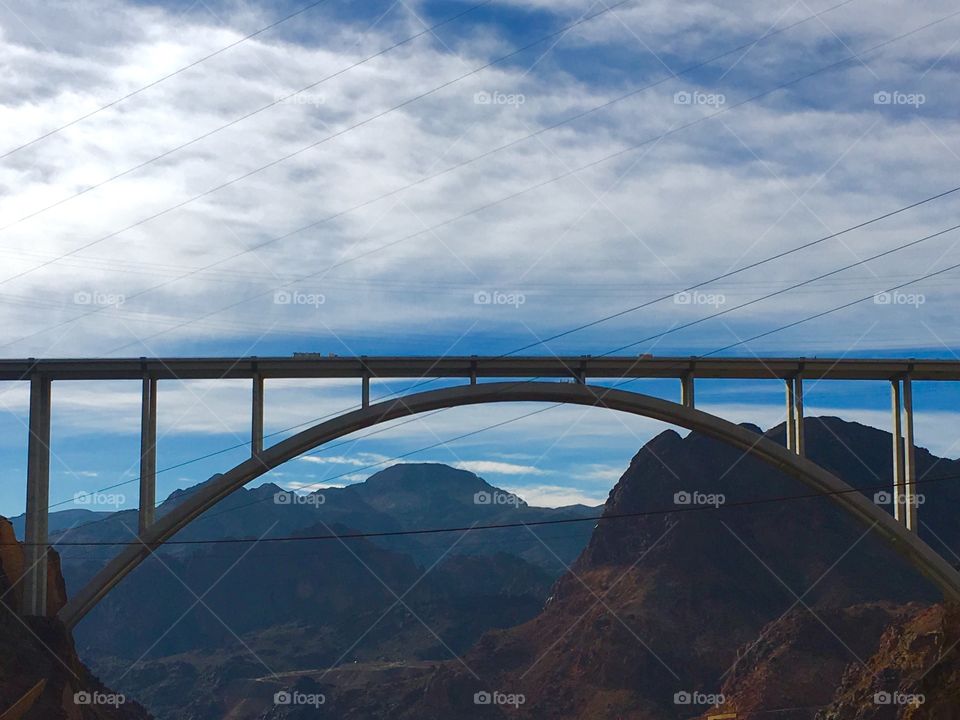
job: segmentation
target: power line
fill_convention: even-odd
[[[480,524],[468,526],[349,533],[255,538],[234,538],[175,540],[164,541],[164,545],[205,545],[292,542],[426,535],[445,533],[544,526],[589,522],[603,522],[615,520],[709,511],[717,512],[728,509],[780,503],[888,489],[890,484],[853,487],[843,490],[821,491],[794,495],[763,498],[712,505],[692,505],[625,513],[614,513],[571,518],[561,518],[503,523]],[[143,543],[139,541],[69,541],[52,543],[55,546],[139,546]],[[960,473],[914,481],[913,485],[960,479]],[[0,544],[5,545],[28,545],[14,541]]]
[[[562,332],[550,336],[509,352],[507,357],[598,325],[672,298],[679,294],[696,290],[707,285],[731,277],[822,243],[868,226],[960,191],[960,185],[859,223],[839,231],[743,266],[689,286],[679,291],[667,294]]]
[[[635,346],[699,324],[708,320],[728,314],[735,311],[814,283],[820,280],[915,246],[955,231],[960,230],[959,224],[923,237],[881,252],[830,271],[802,281],[745,302],[683,324],[672,327],[667,330],[621,346],[605,353],[600,357],[625,350]],[[898,287],[911,284],[918,280],[913,280]],[[866,297],[873,298],[876,293]],[[849,303],[839,308],[849,306]]]
[[[810,321],[876,298],[876,293],[843,304],[787,324],[724,347],[706,354],[710,355],[727,350],[742,344],[771,335]],[[880,293],[891,293],[930,278],[939,276],[960,268],[960,262],[935,272],[929,273],[904,283],[888,288]]]
[[[219,55],[312,9],[327,2],[329,0],[318,0],[265,26],[207,55],[189,63],[151,82],[94,109],[38,136],[29,141],[8,150],[0,154],[0,161],[5,158],[46,139],[58,133],[131,98],[172,78],[177,75]]]

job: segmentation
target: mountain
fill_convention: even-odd
[[[392,466],[369,477],[366,481],[342,488],[325,488],[306,496],[293,494],[269,483],[250,489],[239,489],[181,531],[175,540],[275,537],[297,534],[307,528],[319,528],[318,534],[330,534],[328,528],[338,524],[357,532],[387,532],[417,528],[469,527],[475,524],[499,524],[585,517],[597,514],[599,509],[580,505],[554,509],[531,507],[520,498],[490,484],[473,473],[440,464],[422,463]],[[559,531],[519,528],[499,530],[493,539],[487,534],[470,534],[458,544],[457,554],[495,555],[507,551],[557,577],[584,547],[591,533],[591,523],[574,523]],[[75,542],[129,542],[136,537],[137,511],[125,511],[95,518],[93,524],[79,524],[59,536]],[[114,553],[113,548],[62,547],[64,571],[68,589],[82,586]],[[372,539],[379,546],[406,553],[424,565],[430,565],[447,549],[442,538],[421,536]],[[162,516],[203,485],[172,493],[157,511]],[[180,556],[194,552],[192,547],[164,546],[159,551],[162,557]],[[77,511],[50,514],[60,527],[73,525],[60,516]],[[537,537],[552,537],[548,549]]]
[[[282,522],[287,534],[305,536],[411,527],[455,527],[587,514],[587,508],[537,509],[509,496],[500,503],[474,502],[474,494],[502,492],[469,473],[435,465],[396,466],[349,488],[321,491],[324,499],[294,501],[273,485],[240,492],[207,514],[206,528],[190,528],[188,537],[210,537],[212,531],[264,538],[263,542],[166,549],[127,577],[76,630],[80,651],[110,683],[145,701],[160,718],[255,720],[343,719],[540,718],[679,720],[728,712],[742,718],[794,720],[927,720],[955,717],[960,683],[960,609],[940,605],[938,592],[896,553],[836,505],[768,465],[708,437],[666,431],[642,447],[609,495],[601,521],[537,528],[446,533],[407,538],[357,538],[349,540],[268,540]],[[857,487],[889,487],[890,434],[827,416],[805,420],[808,457]],[[960,502],[960,464],[918,449],[921,535],[949,556],[960,547],[960,528],[953,519]],[[922,705],[882,705],[877,693],[925,696]],[[113,517],[78,532],[114,533],[123,529]],[[783,425],[765,433],[782,445]]]
[[[150,716],[139,704],[104,686],[78,658],[70,634],[62,624],[52,618],[40,617],[23,618],[18,615],[21,588],[16,583],[24,568],[23,547],[16,542],[12,524],[6,518],[0,517],[0,653],[0,714],[7,718],[6,712],[22,701],[23,715],[11,716],[28,720],[147,720]],[[65,600],[57,553],[50,552],[49,567],[50,592],[47,611],[56,612]],[[22,699],[42,682],[40,693],[31,702]]]
[[[960,642],[960,608],[937,605],[911,614],[887,628],[874,655],[862,664],[849,666],[834,701],[819,714],[817,720],[881,720],[892,717],[914,720],[925,718],[940,720],[958,720],[960,716],[960,659],[956,650]]]
[[[651,441],[636,455],[605,504],[604,515],[582,555],[556,583],[542,613],[518,627],[488,632],[460,661],[442,663],[405,677],[379,676],[361,699],[326,676],[328,705],[341,718],[371,718],[385,713],[397,718],[494,717],[637,718],[652,720],[709,716],[711,704],[745,717],[811,720],[831,703],[846,677],[855,700],[863,698],[851,669],[875,655],[884,669],[897,657],[882,644],[896,645],[904,623],[939,599],[935,590],[891,549],[824,497],[780,502],[778,498],[807,494],[805,487],[765,464],[709,438],[666,431]],[[805,429],[810,457],[856,486],[888,483],[889,434],[834,418],[807,418]],[[923,534],[957,548],[960,534],[950,516],[958,505],[958,483],[924,484]],[[617,516],[667,508],[680,491],[726,501],[724,509],[622,518]],[[957,474],[957,464],[922,451],[917,454],[920,473]],[[907,652],[918,667],[929,667],[934,659]],[[783,442],[783,426],[768,432],[770,438]],[[888,708],[883,713],[863,717],[901,717]],[[398,708],[396,697],[410,700]]]
[[[76,629],[77,644],[96,670],[124,691],[145,701],[159,717],[182,717],[182,696],[210,698],[192,710],[196,718],[220,718],[228,709],[217,697],[223,683],[350,662],[404,663],[451,658],[469,649],[485,631],[517,625],[539,613],[552,583],[587,543],[593,523],[575,523],[554,528],[513,528],[487,532],[469,531],[472,526],[583,517],[599,510],[582,506],[558,509],[536,508],[468,472],[437,464],[404,464],[385,469],[360,484],[300,496],[270,484],[235,493],[179,535],[177,539],[246,538],[260,542],[162,548],[113,590]],[[463,531],[418,536],[344,540],[273,541],[282,537],[392,531],[418,528],[468,528]],[[118,515],[70,532],[70,539],[122,539],[136,523],[133,512]],[[69,577],[77,583],[101,565],[102,548],[87,554],[71,545],[63,562]],[[175,493],[162,505],[165,512],[189,496],[190,490]]]

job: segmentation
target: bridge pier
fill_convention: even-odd
[[[364,408],[369,407],[370,401],[370,377],[369,373],[365,373],[362,378],[362,399],[361,406]]]
[[[911,380],[908,376],[903,379],[903,401],[904,413],[903,417],[904,429],[904,437],[905,523],[908,530],[918,532],[918,507],[916,489],[916,467],[914,433],[914,418]]]
[[[794,447],[797,454],[805,457],[804,411],[804,400],[803,381],[802,376],[799,375],[794,378],[794,392],[795,414],[794,437]]]
[[[798,375],[785,379],[786,395],[786,448],[801,456],[805,456],[803,381],[802,377]]]
[[[681,404],[686,407],[694,408],[695,404],[695,398],[694,375],[688,371],[681,376]]]
[[[794,387],[792,378],[785,379],[786,393],[786,421],[785,425],[786,439],[786,445],[787,449],[793,451],[794,447],[795,408],[794,395]]]
[[[47,557],[49,490],[51,406],[51,380],[47,376],[35,374],[30,377],[30,397],[25,530],[25,559],[26,563],[22,612],[26,615],[45,615],[47,603]]]
[[[263,451],[264,435],[263,427],[264,413],[264,379],[261,374],[257,373],[253,376],[252,383],[251,433],[251,457],[255,458],[260,456]]]
[[[142,382],[141,428],[138,526],[141,536],[152,525],[155,519],[156,495],[156,445],[157,423],[157,391],[158,387],[156,378],[145,377]]]
[[[916,492],[916,470],[912,384],[908,375],[900,379],[891,380],[894,490],[893,494],[894,508],[894,517],[909,530],[918,532],[918,504]]]
[[[904,506],[903,499],[905,470],[904,463],[902,425],[902,405],[900,380],[891,380],[892,426],[893,492],[894,516],[898,522],[905,523],[903,510]]]

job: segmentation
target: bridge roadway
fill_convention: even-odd
[[[90,359],[0,359],[0,381],[25,380],[37,373],[51,380],[188,379],[265,378],[418,378],[422,377],[483,378],[548,378],[585,376],[596,379],[613,378],[682,378],[691,374],[699,378],[756,379],[787,379],[798,376],[812,380],[890,380],[909,376],[914,380],[960,380],[960,361],[919,359],[793,358],[737,358],[621,356],[343,356],[315,353],[299,353],[289,357],[112,358]]]

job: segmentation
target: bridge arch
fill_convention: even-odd
[[[127,546],[82,588],[61,611],[59,617],[71,628],[105,595],[157,547],[232,492],[278,466],[332,440],[387,421],[445,408],[504,402],[550,402],[600,407],[656,419],[718,439],[753,455],[820,492],[829,493],[830,498],[889,543],[942,591],[947,599],[960,600],[960,573],[921,539],[847,483],[811,461],[746,428],[703,411],[644,394],[598,386],[552,382],[501,382],[465,385],[421,392],[382,402],[324,421],[284,440],[225,472],[143,531],[139,542]]]

